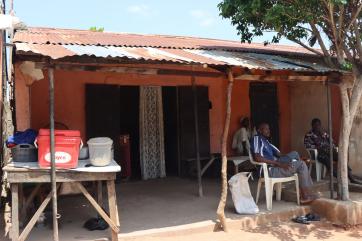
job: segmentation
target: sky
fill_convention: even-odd
[[[147,34],[161,34],[211,38],[233,40],[239,41],[240,39],[234,26],[231,25],[230,20],[224,19],[219,15],[219,11],[217,5],[221,0],[102,0],[13,0],[15,13],[22,21],[29,26],[57,27],[62,28],[88,29],[92,26],[104,27],[105,31]],[[258,38],[253,42],[262,42],[271,38],[270,33],[265,37]],[[282,43],[290,43],[287,41],[282,41]]]

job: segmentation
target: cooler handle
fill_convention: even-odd
[[[38,148],[37,141],[37,139],[35,139],[34,144],[35,147]],[[80,150],[83,146],[83,142],[81,139],[80,146]]]

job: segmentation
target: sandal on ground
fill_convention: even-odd
[[[305,216],[298,216],[292,219],[292,221],[296,223],[304,224],[309,225],[310,223]]]
[[[308,220],[306,221],[320,221],[320,216],[316,214],[310,213],[309,213],[304,217]]]

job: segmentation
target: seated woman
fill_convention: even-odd
[[[274,178],[290,177],[296,173],[298,174],[301,196],[301,200],[300,200],[302,204],[307,204],[313,201],[318,198],[317,195],[312,194],[312,187],[313,183],[311,178],[309,174],[308,168],[304,162],[300,158],[298,152],[291,152],[283,156],[278,149],[273,145],[269,142],[270,134],[270,129],[268,123],[263,123],[258,126],[258,133],[251,139],[250,144],[250,149],[253,155],[254,155],[255,161],[270,164],[271,166],[269,175]]]

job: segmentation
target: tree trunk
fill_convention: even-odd
[[[349,123],[349,117],[345,115],[344,110],[343,112],[342,119],[340,136],[339,141],[339,146],[338,159],[340,160],[338,163],[338,193],[339,199],[343,200],[345,201],[349,199],[348,180],[348,152],[349,140],[351,128],[352,127]],[[342,106],[344,105],[342,100]]]
[[[223,133],[222,138],[222,167],[221,171],[222,183],[222,188],[221,195],[219,203],[217,210],[217,215],[221,226],[224,231],[227,232],[226,218],[225,215],[224,211],[227,197],[228,188],[227,181],[227,139],[229,131],[229,127],[231,114],[231,99],[233,83],[233,77],[231,67],[228,71],[228,83],[227,92],[226,111],[226,115]]]
[[[341,93],[342,113],[341,128],[339,142],[339,152],[338,156],[339,160],[338,165],[338,190],[339,198],[344,201],[349,200],[348,175],[348,161],[349,141],[355,115],[356,115],[357,110],[360,103],[360,99],[362,94],[362,75],[357,75],[355,84],[352,91],[353,95],[350,99],[346,85],[341,85],[340,88]]]

